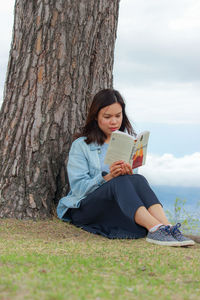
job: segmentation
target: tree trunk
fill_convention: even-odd
[[[82,125],[92,96],[101,88],[112,87],[113,56],[118,16],[119,0],[29,0],[16,0],[13,36],[8,66],[4,95],[4,100],[0,115],[0,217],[30,218],[34,219],[50,217],[54,211],[55,203],[62,195],[66,194],[67,185],[66,178],[66,161],[74,132]]]

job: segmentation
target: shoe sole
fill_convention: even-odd
[[[147,242],[159,245],[168,246],[176,246],[174,247],[179,246],[177,247],[182,246],[184,246],[179,243],[181,242],[173,241],[167,241],[169,242],[165,241],[160,241],[147,238],[146,239]]]
[[[193,240],[190,240],[186,241],[179,241],[180,245],[183,246],[191,246],[195,245],[195,242]]]

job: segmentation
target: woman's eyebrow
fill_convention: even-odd
[[[106,113],[106,112],[102,115],[106,116],[104,115],[109,116],[113,114]],[[113,115],[117,115],[122,113],[122,111],[119,112],[114,114]]]

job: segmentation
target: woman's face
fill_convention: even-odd
[[[107,138],[106,141],[109,141],[111,135],[113,131],[119,130],[120,126],[121,127],[123,115],[122,112],[122,108],[120,104],[119,103],[115,103],[110,105],[109,105],[101,109],[98,114],[97,119],[98,124],[99,128],[103,131]]]

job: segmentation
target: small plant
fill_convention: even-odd
[[[196,215],[192,215],[189,213],[188,213],[186,207],[185,209],[186,201],[185,199],[176,198],[174,204],[174,210],[172,211],[166,210],[166,214],[170,222],[170,223],[175,224],[179,222],[182,224],[182,231],[186,233],[195,234],[200,235],[200,216]],[[197,204],[196,210],[195,211],[200,213],[200,200]]]

